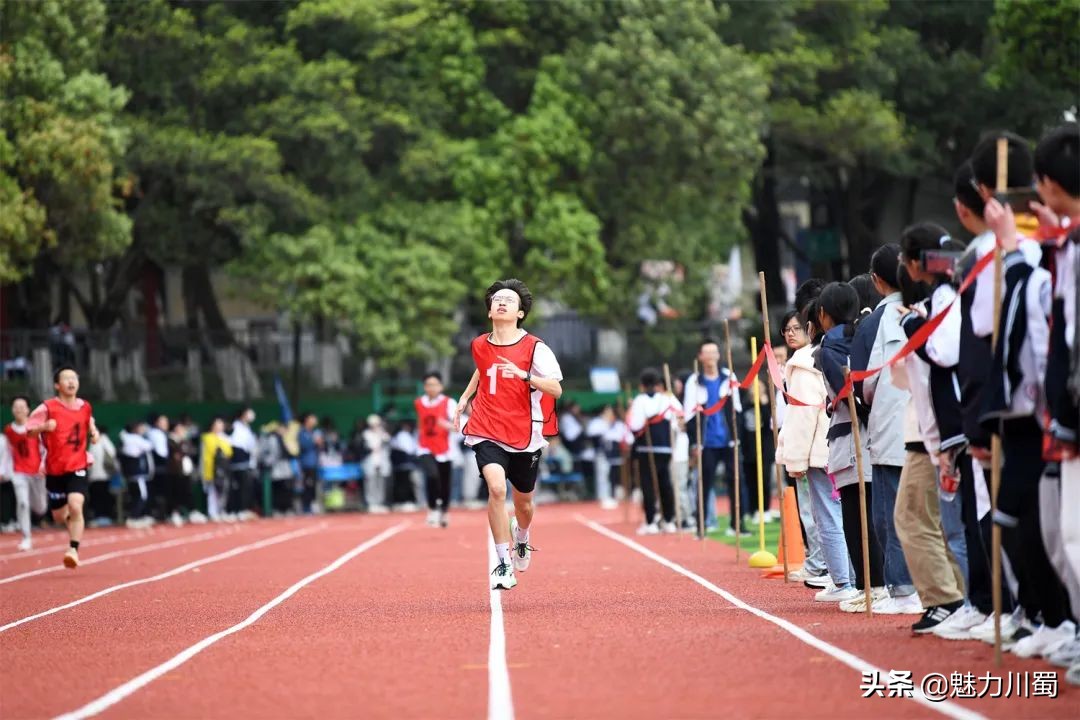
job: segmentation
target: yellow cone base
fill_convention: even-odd
[[[749,562],[749,566],[753,568],[773,568],[777,563],[777,559],[775,555],[765,550],[754,552],[750,557]]]

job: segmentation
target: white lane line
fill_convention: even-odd
[[[410,524],[407,520],[392,527],[357,546],[320,570],[305,577],[259,608],[241,622],[207,637],[166,661],[152,668],[79,708],[59,716],[55,720],[79,720],[97,715],[169,672],[179,667],[215,643],[252,625],[268,612],[294,595],[304,587],[339,568],[360,554],[401,532]]]
[[[511,687],[507,660],[505,632],[501,596],[504,591],[491,589],[491,570],[498,562],[493,537],[487,528],[488,563],[485,575],[485,581],[489,590],[489,598],[491,613],[490,623],[488,665],[489,690],[488,695],[488,720],[514,720],[514,714]]]
[[[171,540],[108,553],[81,561],[80,567],[91,565],[117,558],[138,555],[157,550],[180,546],[232,534],[236,531],[230,528],[226,528],[218,531],[207,532],[192,536],[178,538]],[[0,579],[0,586],[27,578],[58,571],[67,571],[65,567],[59,564],[22,573]]]
[[[326,527],[326,522],[315,526],[280,534],[263,540],[236,547],[230,550],[190,562],[159,574],[114,585],[68,603],[17,620],[0,627],[0,634],[21,625],[94,600],[117,591],[166,579],[205,565],[231,558],[244,553],[278,544],[299,537],[316,532]]]
[[[576,520],[595,531],[610,538],[695,582],[723,598],[733,605],[776,625],[801,641],[859,672],[878,672],[880,677],[889,677],[888,672],[853,654],[826,642],[788,621],[770,614],[751,605],[689,570],[643,546],[578,514]],[[919,704],[956,720],[985,720],[985,716],[950,701],[935,702],[922,693],[917,682],[911,699]]]
[[[36,547],[27,551],[15,551],[8,553],[0,554],[0,563],[65,550],[69,547],[68,543],[64,534],[64,542],[60,544]],[[121,534],[98,537],[88,533],[84,538],[85,542],[96,547],[115,543],[127,540],[140,540],[152,534],[135,531],[129,531]]]

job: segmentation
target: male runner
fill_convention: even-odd
[[[44,435],[46,480],[50,507],[54,521],[68,526],[70,545],[63,558],[63,565],[71,570],[79,566],[78,551],[84,528],[83,506],[89,490],[87,441],[97,443],[99,435],[89,403],[77,397],[79,386],[79,376],[72,367],[64,365],[54,372],[54,386],[58,396],[47,400],[36,408],[29,418],[28,433]]]
[[[453,428],[453,420],[457,402],[443,394],[443,385],[440,373],[430,372],[423,379],[424,394],[414,400],[418,423],[418,447],[417,454],[426,479],[429,510],[427,525],[447,527],[451,485],[450,432]]]
[[[42,459],[39,438],[28,433],[26,425],[30,412],[28,399],[23,396],[16,396],[12,402],[11,408],[13,419],[4,429],[12,459],[12,481],[16,499],[16,515],[19,527],[23,537],[18,546],[19,551],[32,550],[31,525],[31,512],[41,515],[47,510],[47,498],[44,480],[41,475],[41,463]]]
[[[517,583],[514,572],[528,569],[533,549],[528,543],[534,511],[533,496],[542,449],[548,445],[545,437],[557,433],[553,401],[561,396],[561,368],[549,347],[520,327],[532,307],[532,296],[526,285],[518,279],[497,281],[486,290],[485,299],[492,331],[473,340],[471,350],[477,367],[455,410],[454,427],[459,430],[461,414],[475,394],[464,428],[465,442],[475,450],[478,466],[489,490],[488,515],[499,563],[493,571],[493,589],[512,589]],[[508,526],[505,505],[508,479],[514,490],[515,527]],[[512,533],[514,546],[512,561],[510,547]]]

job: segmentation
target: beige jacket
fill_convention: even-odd
[[[804,472],[809,468],[825,468],[829,457],[827,435],[829,420],[823,407],[788,405],[780,432],[775,461],[783,465],[788,472]],[[794,353],[785,366],[785,380],[787,392],[792,396],[811,405],[819,404],[824,405],[827,401],[826,390],[822,373],[814,367],[813,346],[807,345]]]

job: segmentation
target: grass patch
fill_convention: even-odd
[[[708,533],[708,538],[734,547],[738,539],[740,548],[749,552],[753,552],[759,550],[759,530],[756,525],[745,529],[752,531],[752,537],[737,538],[726,536],[726,530],[729,525],[729,517],[720,515],[718,519],[720,530]],[[765,549],[773,553],[777,553],[780,531],[780,523],[779,520],[765,524]]]

